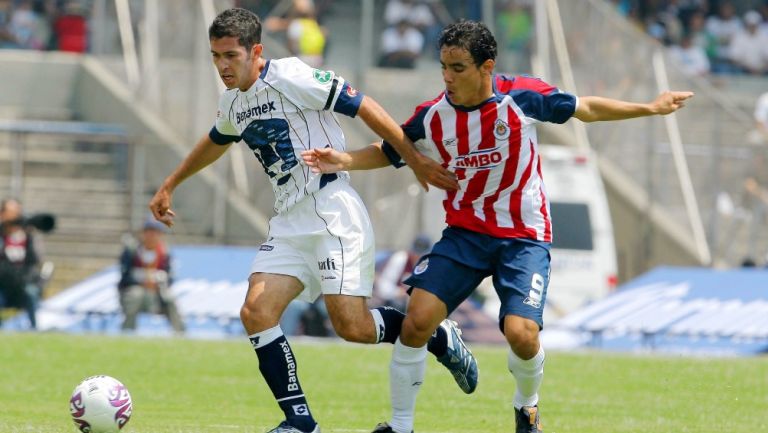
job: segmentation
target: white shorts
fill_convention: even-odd
[[[268,240],[261,245],[251,268],[251,273],[258,272],[295,276],[304,286],[304,290],[298,298],[310,302],[316,300],[320,294],[339,294],[366,297],[371,297],[374,275],[374,235],[368,214],[360,197],[345,180],[337,179],[295,205],[288,211],[274,216],[271,220]]]

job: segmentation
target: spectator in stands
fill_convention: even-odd
[[[701,47],[694,44],[692,35],[686,32],[682,37],[679,45],[674,45],[669,49],[669,53],[672,58],[681,68],[682,72],[689,76],[704,76],[708,74],[710,70],[710,63],[705,50]]]
[[[758,143],[768,144],[768,92],[765,92],[759,97],[755,106],[754,115],[756,126],[756,130],[758,134],[757,139]]]
[[[499,49],[504,50],[504,57],[508,59],[503,66],[504,70],[528,70],[530,66],[529,64],[531,43],[534,25],[530,5],[524,4],[519,0],[506,0],[496,15],[497,32],[499,44]]]
[[[686,22],[686,33],[691,36],[692,44],[704,50],[711,68],[711,64],[716,60],[717,50],[717,39],[706,30],[706,16],[704,11],[699,9],[692,12],[689,16]]]
[[[734,72],[734,68],[730,61],[729,54],[731,40],[743,27],[741,21],[737,15],[733,4],[729,1],[724,1],[719,6],[717,15],[709,17],[706,24],[706,31],[713,36],[717,42],[715,57],[712,67],[714,72]]]
[[[62,13],[57,16],[53,21],[54,47],[61,51],[80,53],[84,53],[87,48],[88,31],[87,27],[87,23],[82,6],[78,0],[70,0],[65,3]]]
[[[50,35],[50,29],[46,20],[34,9],[32,1],[25,0],[18,3],[13,10],[10,20],[9,26],[9,30],[16,48],[41,50],[46,48]]]
[[[167,316],[175,332],[184,333],[185,326],[179,313],[170,287],[172,283],[171,257],[164,239],[165,226],[152,218],[148,218],[144,225],[138,245],[126,245],[120,257],[121,276],[118,286],[120,302],[125,317],[122,326],[123,330],[135,330],[137,317],[140,312],[162,313]]]
[[[401,20],[396,27],[389,27],[382,33],[381,42],[381,46],[382,54],[379,61],[379,66],[383,67],[402,68],[414,68],[416,64],[416,60],[420,57],[424,44],[424,38],[422,34],[406,20]]]
[[[386,5],[384,14],[385,22],[389,27],[396,26],[402,21],[406,21],[424,33],[428,27],[433,26],[436,22],[435,18],[427,3],[419,0],[389,0]]]
[[[379,273],[375,281],[375,285],[374,296],[379,300],[382,305],[396,308],[400,310],[404,310],[407,302],[407,287],[402,283],[412,272],[414,267],[420,258],[431,250],[432,242],[426,235],[419,235],[413,241],[409,249],[396,251],[389,257]]]
[[[266,28],[272,32],[285,31],[287,47],[291,54],[299,58],[310,66],[318,68],[323,65],[326,46],[326,30],[320,26],[317,20],[314,4],[312,0],[294,0],[290,12],[286,18],[270,17],[265,22]]]
[[[15,39],[11,33],[9,28],[12,11],[12,0],[0,0],[0,49],[15,47]]]
[[[5,199],[0,204],[0,307],[11,307],[22,308],[26,311],[32,330],[37,328],[36,314],[37,306],[42,293],[42,287],[39,270],[41,261],[40,256],[41,247],[37,238],[30,229],[23,223],[21,203],[15,199]]]
[[[744,21],[745,27],[734,35],[729,48],[729,56],[734,65],[742,72],[754,75],[761,75],[768,72],[768,34],[760,32],[758,28],[762,21],[762,17],[757,11],[751,10],[744,15]]]
[[[757,8],[762,17],[762,22],[759,28],[761,32],[768,34],[768,0],[766,0]]]
[[[424,37],[427,46],[432,47],[437,40],[441,27],[432,8],[439,8],[441,4],[432,0],[389,0],[386,5],[384,14],[385,22],[388,27],[396,27],[401,21],[406,21],[421,32]]]

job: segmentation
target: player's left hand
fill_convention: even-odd
[[[656,113],[663,115],[668,114],[678,110],[684,106],[684,101],[694,96],[694,93],[689,91],[665,91],[659,95],[653,103]]]

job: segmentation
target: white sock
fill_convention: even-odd
[[[424,379],[425,374],[427,351],[426,345],[419,348],[414,348],[403,345],[398,337],[395,343],[390,368],[390,380],[391,402],[393,411],[392,418],[389,424],[396,433],[411,433],[413,429],[416,400],[417,394]]]
[[[272,342],[283,335],[283,332],[279,324],[272,328],[266,329],[266,330],[249,335],[249,338],[254,348],[254,349],[258,349]]]
[[[524,360],[520,358],[510,349],[508,359],[508,368],[515,378],[517,385],[513,402],[514,408],[519,409],[524,406],[535,406],[538,402],[538,391],[543,380],[545,355],[543,348],[541,346],[538,352],[532,359]]]

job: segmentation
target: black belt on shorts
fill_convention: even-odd
[[[338,175],[337,173],[333,173],[329,174],[326,173],[321,175],[319,188],[321,189],[325,187],[328,184],[338,179]]]

